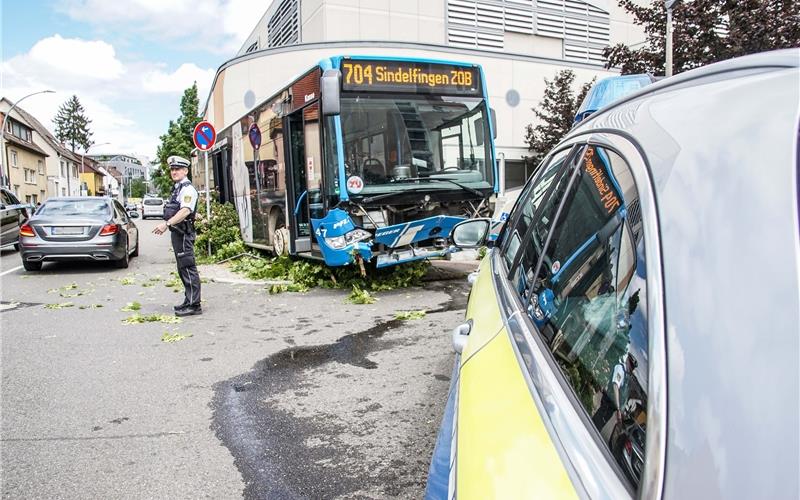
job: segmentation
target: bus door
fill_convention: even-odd
[[[321,256],[319,248],[315,241],[310,222],[312,218],[317,219],[323,218],[325,212],[322,191],[322,143],[320,121],[319,103],[315,102],[291,114],[286,118],[287,128],[288,153],[287,207],[289,227],[291,238],[290,249],[291,253],[308,252]]]

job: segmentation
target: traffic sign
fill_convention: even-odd
[[[253,123],[250,127],[248,133],[249,140],[254,150],[258,150],[261,144],[262,136],[260,129],[256,123]]]
[[[206,121],[202,121],[194,128],[193,137],[194,143],[197,148],[202,151],[207,151],[212,148],[216,140],[216,132],[212,124]]]

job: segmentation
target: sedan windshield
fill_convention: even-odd
[[[485,105],[481,99],[437,96],[389,97],[358,96],[342,98],[342,126],[347,176],[359,176],[364,182],[364,194],[420,188],[418,181],[431,181],[422,183],[426,189],[459,189],[451,180],[474,189],[491,188],[493,184],[489,129]]]
[[[103,199],[60,200],[56,199],[54,200],[49,200],[38,210],[37,215],[54,216],[79,216],[98,217],[111,215],[107,201]]]

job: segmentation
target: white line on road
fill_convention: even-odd
[[[21,265],[16,267],[1,273],[0,272],[0,276],[3,276],[7,274],[11,273],[20,269],[24,266]]]

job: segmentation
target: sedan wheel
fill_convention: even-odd
[[[42,268],[42,262],[40,261],[27,261],[23,260],[23,266],[26,271],[40,271]]]
[[[120,259],[114,262],[115,267],[124,269],[129,267],[129,255],[127,251],[124,251],[124,256]]]

